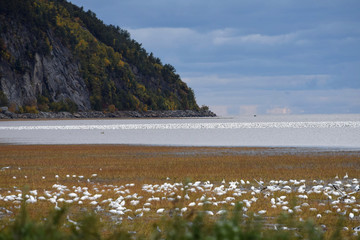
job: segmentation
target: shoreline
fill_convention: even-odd
[[[93,143],[87,144],[45,144],[43,143],[39,144],[35,143],[31,144],[21,143],[16,143],[0,142],[0,147],[8,146],[27,147],[72,147],[87,148],[92,146],[95,147],[101,147],[106,148],[110,147],[129,148],[142,148],[165,149],[175,149],[194,150],[198,150],[202,151],[202,155],[207,153],[203,150],[210,150],[210,154],[219,151],[223,154],[225,149],[227,153],[231,152],[236,154],[254,154],[255,152],[262,155],[285,154],[319,154],[342,153],[347,153],[345,154],[354,153],[352,154],[359,153],[360,155],[360,148],[330,147],[302,146],[216,146],[208,145],[210,146],[174,145],[134,144],[112,144],[108,143],[104,144]]]
[[[152,110],[144,112],[134,111],[126,111],[104,112],[99,111],[79,112],[72,113],[68,112],[50,112],[28,113],[13,113],[7,110],[3,110],[0,114],[0,120],[48,120],[55,119],[59,120],[72,119],[130,119],[135,119],[166,118],[198,118],[213,117],[217,117],[217,115],[209,110],[205,111],[185,110],[175,110],[153,111]]]

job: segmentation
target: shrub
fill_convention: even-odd
[[[0,91],[0,107],[3,106],[8,106],[8,101],[7,96],[2,92],[4,91]]]
[[[36,106],[25,106],[24,109],[25,114],[26,113],[30,113],[37,114],[38,112],[38,110]]]
[[[70,112],[72,113],[77,112],[78,108],[76,104],[72,101],[69,99],[64,100],[66,101],[53,102],[49,104],[49,108],[51,111],[58,112],[64,111],[66,112]]]
[[[30,218],[24,202],[23,203],[20,212],[12,223],[3,227],[0,232],[0,239],[3,240],[14,239],[41,240],[45,240],[49,239],[54,240],[58,240],[69,239],[73,240],[88,239],[86,240],[96,239],[100,240],[106,238],[101,234],[103,234],[100,222],[94,213],[85,214],[77,223],[68,224],[65,216],[68,212],[68,208],[63,208],[59,210],[55,210],[48,215],[43,221],[36,221]],[[128,233],[118,230],[110,234],[110,236],[105,239],[131,239]]]
[[[37,97],[37,105],[39,110],[42,111],[46,112],[50,110],[49,105],[49,99],[46,97],[41,95]]]
[[[108,106],[108,110],[110,113],[114,113],[116,110],[116,109],[115,105],[112,104]]]
[[[200,109],[200,111],[209,111],[209,107],[205,105],[202,105]]]
[[[16,105],[15,103],[10,103],[9,109],[7,109],[11,112],[15,113],[16,111],[17,106]]]
[[[325,239],[324,232],[311,221],[300,222],[295,220],[295,215],[282,215],[276,224],[277,228],[262,225],[264,220],[251,214],[244,215],[241,206],[237,205],[229,216],[225,214],[218,218],[208,217],[202,212],[197,213],[191,212],[184,217],[175,208],[171,216],[166,217],[154,224],[154,228],[150,236],[144,236],[153,240],[164,239],[169,239],[173,240],[180,239],[188,240],[197,239],[207,239],[218,240],[227,239],[260,240],[281,239],[285,240],[298,239],[307,239],[312,240]],[[31,220],[27,211],[24,201],[21,209],[14,222],[5,224],[0,232],[0,239],[86,239],[137,239],[142,236],[130,236],[129,232],[119,229],[113,230],[105,229],[99,220],[98,216],[93,213],[87,213],[76,222],[70,223],[65,218],[68,212],[67,207],[54,211],[42,221]],[[329,237],[331,239],[342,239],[341,230],[342,226],[340,218],[339,224]]]

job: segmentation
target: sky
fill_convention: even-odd
[[[360,113],[360,0],[225,0],[221,1],[203,0],[69,0],[75,4],[91,10],[105,23],[115,25],[130,32],[132,38],[141,43],[148,53],[152,52],[165,63],[173,65],[180,76],[194,91],[198,105],[206,105],[220,116],[239,115],[282,114],[347,114]]]

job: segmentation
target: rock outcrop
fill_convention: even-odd
[[[50,54],[46,55],[40,54],[36,52],[34,56],[29,55],[32,47],[32,42],[36,40],[27,28],[13,20],[11,29],[1,35],[2,40],[6,46],[9,54],[19,63],[15,72],[13,68],[8,62],[1,58],[0,63],[0,88],[7,97],[9,102],[14,103],[18,106],[32,105],[36,104],[38,96],[46,95],[53,101],[57,102],[69,99],[77,105],[79,110],[86,111],[91,109],[88,90],[80,74],[79,64],[74,58],[70,50],[62,44],[60,40],[56,38],[51,30],[49,30],[47,36],[52,47]]]

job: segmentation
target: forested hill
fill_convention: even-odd
[[[132,39],[127,31],[112,25],[105,25],[92,11],[87,11],[64,0],[0,0],[0,82],[0,106],[8,105],[10,110],[23,112],[50,111],[83,111],[96,110],[100,111],[131,110],[143,111],[152,110],[199,110],[193,91],[181,80],[174,67],[169,64],[163,64],[160,59],[149,53],[139,43]]]

